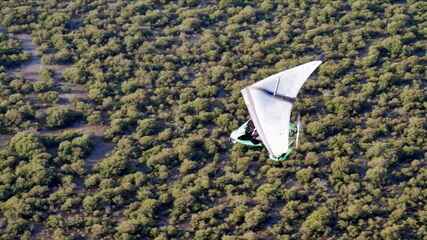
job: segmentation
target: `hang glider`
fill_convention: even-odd
[[[268,77],[243,89],[241,92],[250,115],[250,120],[246,122],[238,129],[232,132],[231,137],[232,141],[241,143],[250,146],[265,146],[269,153],[271,159],[276,160],[284,160],[288,156],[292,149],[292,145],[294,142],[298,145],[299,140],[300,124],[299,117],[296,125],[289,122],[293,103],[295,102],[297,95],[303,84],[322,62],[320,61],[313,61],[278,73]],[[250,132],[247,130],[248,125],[253,125],[255,129]]]

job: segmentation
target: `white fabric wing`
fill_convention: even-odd
[[[274,92],[277,84],[277,80],[280,79],[278,88],[277,90],[277,94],[285,96],[292,98],[296,98],[297,94],[304,83],[314,71],[322,62],[320,61],[313,61],[308,63],[300,65],[295,67],[278,73],[268,77],[248,87],[256,87],[264,89],[269,91]]]
[[[292,103],[304,83],[315,69],[321,64],[321,61],[313,61],[273,75],[250,86],[243,89],[242,94],[252,120],[264,145],[265,145],[270,155],[277,158],[288,151],[289,133],[289,126]]]
[[[292,104],[286,101],[276,100],[275,97],[255,88],[246,88],[241,91],[253,122],[263,143],[271,155],[278,156],[288,151],[288,139],[290,115],[292,106]]]

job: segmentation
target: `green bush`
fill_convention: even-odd
[[[46,125],[50,128],[61,128],[70,125],[76,118],[76,113],[66,108],[54,107],[48,109],[46,119]]]

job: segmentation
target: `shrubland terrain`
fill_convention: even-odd
[[[1,0],[0,8],[0,239],[217,239],[228,240],[253,239],[427,239],[427,76],[426,67],[427,3],[423,1],[359,0],[310,0],[264,1],[230,0],[211,1],[183,0],[174,1],[162,0],[38,0]],[[272,162],[265,149],[251,149],[228,142],[229,133],[249,117],[239,90],[271,74],[318,58],[325,61],[301,90],[293,110],[301,113],[304,129],[299,149],[286,162]]]

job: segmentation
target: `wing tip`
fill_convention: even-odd
[[[320,59],[318,60],[312,61],[307,63],[307,64],[311,64],[316,65],[316,67],[323,63],[322,59]]]

